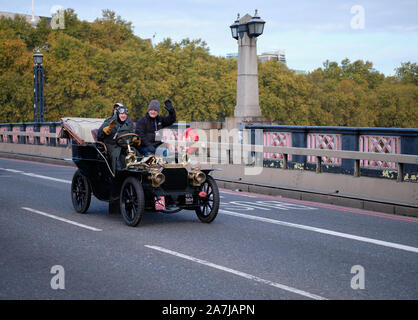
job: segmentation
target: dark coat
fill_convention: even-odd
[[[156,138],[155,132],[165,127],[172,125],[176,120],[176,114],[174,109],[170,111],[168,116],[161,116],[159,115],[155,118],[151,118],[148,113],[137,121],[135,133],[139,135],[141,139],[141,146],[146,147],[150,153],[155,153],[156,148],[161,144],[162,144],[161,139]]]
[[[103,141],[106,145],[109,151],[111,157],[112,163],[112,168],[114,173],[117,166],[117,161],[119,161],[121,153],[121,148],[116,145],[115,141],[117,137],[127,133],[134,133],[134,129],[132,125],[132,121],[130,122],[127,120],[122,124],[118,121],[116,113],[115,115],[111,117],[106,119],[99,129],[97,135],[98,141]],[[104,128],[108,126],[113,119],[116,120],[116,124],[108,136],[103,131]]]

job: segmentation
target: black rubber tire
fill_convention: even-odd
[[[199,207],[195,209],[196,214],[201,221],[205,223],[211,223],[216,217],[218,213],[220,201],[220,197],[218,187],[216,182],[211,176],[207,176],[205,182],[201,186],[201,190],[207,193],[206,198],[199,198]]]
[[[125,179],[122,185],[120,196],[120,210],[123,218],[126,224],[130,226],[134,227],[138,225],[142,217],[145,207],[145,201],[143,187],[137,179],[133,177],[129,177]]]
[[[91,199],[91,188],[87,178],[78,170],[74,174],[72,181],[71,188],[71,195],[73,206],[76,212],[81,213],[86,213],[90,205]]]

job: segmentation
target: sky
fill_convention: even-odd
[[[74,9],[79,19],[90,21],[102,17],[102,9],[110,9],[125,20],[132,22],[135,34],[144,39],[151,38],[155,44],[168,37],[177,42],[187,38],[205,41],[212,55],[221,56],[238,51],[237,41],[231,37],[230,26],[236,19],[238,13],[243,17],[246,13],[253,15],[256,8],[260,16],[266,22],[264,32],[257,40],[257,54],[284,49],[286,54],[287,66],[292,69],[303,70],[309,72],[321,67],[326,60],[340,62],[347,57],[351,61],[361,60],[372,62],[375,69],[388,76],[395,74],[395,68],[400,67],[402,62],[418,62],[418,0],[352,0],[294,0],[290,1],[274,0],[242,0],[236,1],[212,0],[54,0],[34,0],[35,15],[51,16],[51,11],[58,6]],[[32,0],[0,0],[0,11],[32,14]]]

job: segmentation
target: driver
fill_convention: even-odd
[[[131,122],[127,121],[128,117],[128,110],[124,105],[119,105],[114,115],[110,118],[106,119],[99,129],[97,137],[106,144],[109,151],[111,160],[112,168],[113,172],[116,172],[116,169],[122,169],[125,167],[125,163],[123,157],[121,157],[121,147],[116,144],[116,140],[118,136],[129,133],[134,133],[134,129]],[[135,146],[140,146],[140,140],[135,137],[132,139]]]

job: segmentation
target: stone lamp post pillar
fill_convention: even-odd
[[[247,32],[243,32],[242,35],[238,40],[238,57],[237,80],[237,86],[236,105],[234,113],[234,117],[261,117],[261,110],[259,104],[258,77],[258,73],[257,46],[256,48],[257,41],[257,37],[249,37]],[[247,14],[238,21],[242,24],[245,24],[251,20],[251,16]]]
[[[263,33],[264,26],[265,22],[259,18],[256,10],[253,17],[247,14],[241,18],[238,17],[234,24],[230,26],[233,39],[238,40],[238,58],[237,81],[237,87],[236,104],[233,118],[226,118],[226,128],[238,128],[238,124],[244,121],[251,122],[264,121],[261,117],[261,110],[259,104],[258,77],[257,43],[257,37]]]

